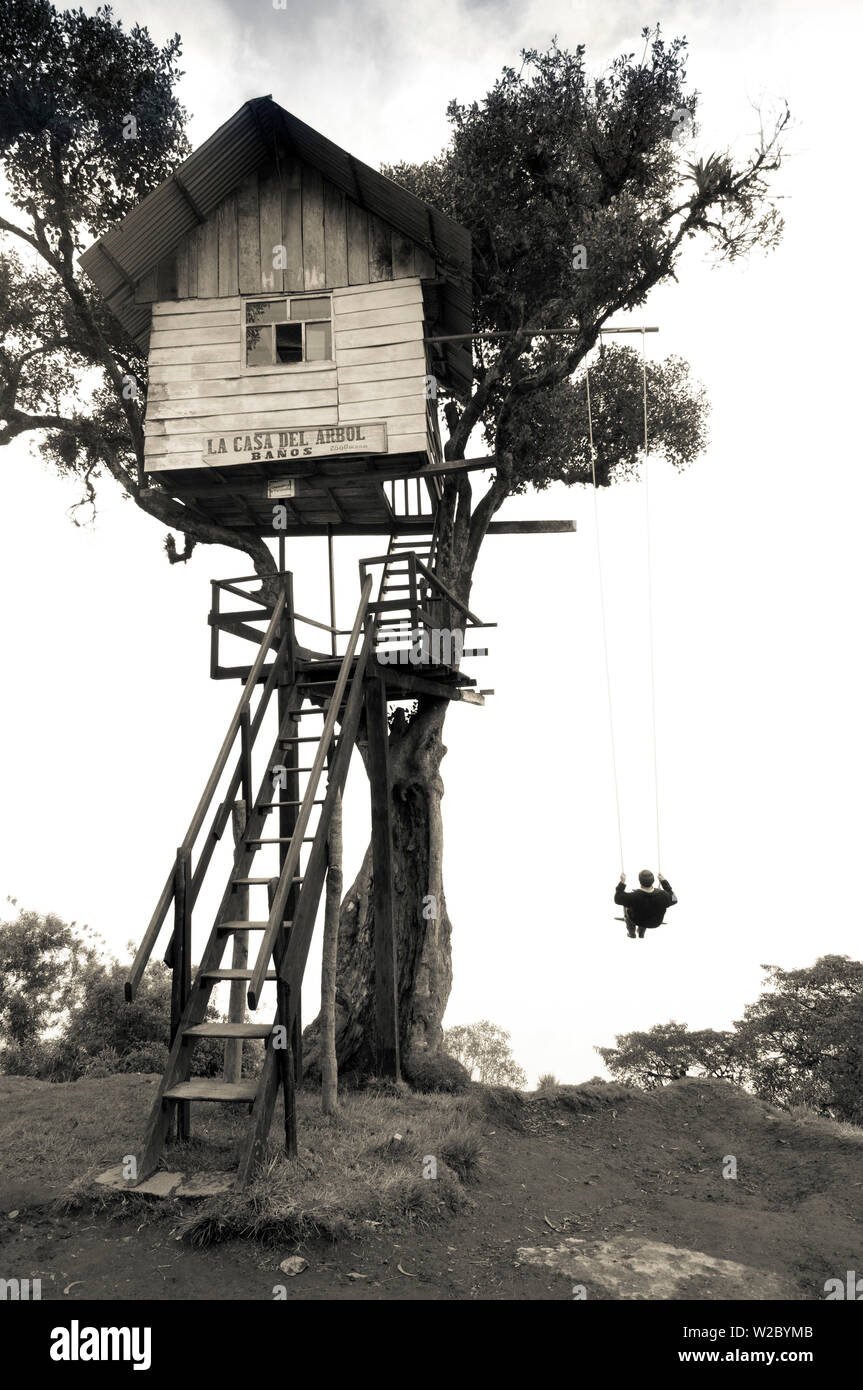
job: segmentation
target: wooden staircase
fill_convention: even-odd
[[[189,1136],[190,1102],[229,1102],[252,1107],[236,1183],[245,1184],[263,1157],[279,1086],[285,1097],[286,1151],[296,1154],[295,1090],[301,1074],[300,988],[327,867],[327,837],[334,804],[344,786],[361,714],[366,666],[376,638],[376,617],[370,612],[371,576],[366,579],[347,645],[323,708],[304,707],[308,688],[296,661],[290,575],[286,577],[265,633],[247,629],[260,638],[260,647],[212,773],[126,982],[126,998],[132,999],[170,906],[174,907],[174,928],[166,960],[173,968],[172,1046],[154,1102],[137,1162],[137,1183],[146,1179],[158,1165],[175,1119],[178,1138]],[[228,879],[194,978],[191,974],[191,913],[215,848],[231,814],[234,798],[241,789],[246,825],[236,846]],[[194,1047],[201,1038],[263,1041],[263,1067],[256,1079],[192,1078]],[[258,1009],[266,982],[276,983],[277,1007],[273,1022],[224,1022],[205,1019],[213,990],[224,981],[246,980],[249,1010]],[[273,690],[278,690],[278,731],[255,795],[252,791],[252,749]],[[240,756],[193,872],[192,850],[238,738]],[[240,932],[260,937],[253,965],[224,965],[225,946]],[[249,921],[239,908],[252,890],[268,892],[268,916]],[[255,871],[257,858],[267,846],[277,846],[281,868],[276,876]],[[222,619],[222,626],[237,633],[238,617]],[[306,732],[312,720],[323,720],[316,732]],[[261,692],[253,715],[252,705],[258,685]]]

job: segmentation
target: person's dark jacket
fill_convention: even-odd
[[[627,910],[630,917],[638,928],[655,928],[662,924],[666,910],[677,902],[670,884],[665,878],[659,878],[661,888],[649,892],[639,888],[634,891],[626,891],[625,886],[622,882],[618,884],[614,896],[614,902]]]

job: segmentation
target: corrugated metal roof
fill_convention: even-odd
[[[248,174],[271,159],[275,149],[287,148],[316,169],[359,204],[431,253],[445,282],[439,286],[440,317],[447,333],[471,332],[471,238],[465,228],[330,141],[267,97],[249,100],[177,169],[176,174],[160,185],[109,232],[81,255],[80,263],[128,331],[145,347],[149,330],[150,306],[136,304],[133,285],[179,245],[202,217],[208,217]],[[446,354],[454,379],[463,388],[470,389],[467,344]]]

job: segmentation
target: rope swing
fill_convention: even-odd
[[[655,676],[652,567],[650,536],[649,465],[649,446],[645,330],[641,328],[642,342],[642,376],[643,442],[645,462],[645,509],[650,696],[654,779],[657,870],[661,869],[661,854]],[[623,844],[622,826],[608,641],[606,608],[602,561],[596,474],[596,452],[594,439],[590,379],[590,368],[585,364],[589,445],[594,513],[594,526],[609,725],[610,741],[621,872],[625,870]]]
[[[594,514],[594,530],[596,549],[602,633],[606,683],[611,753],[621,868],[621,874],[625,872],[619,788],[616,753],[607,630],[607,624],[600,537],[595,460],[590,385],[590,368],[585,366],[587,397],[587,406]]]

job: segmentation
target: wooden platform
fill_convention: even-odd
[[[476,681],[453,667],[442,665],[384,662],[376,661],[374,669],[386,677],[387,698],[391,701],[416,699],[421,694],[452,700],[462,700],[475,704],[484,704],[483,698],[475,689]],[[339,658],[309,662],[298,662],[297,668],[300,686],[312,703],[321,705],[329,697],[339,666]]]
[[[216,524],[258,535],[301,534],[306,535],[325,534],[330,527],[343,534],[388,535],[395,529],[396,519],[384,486],[388,480],[409,478],[414,492],[419,470],[429,463],[425,453],[400,455],[397,463],[385,456],[361,456],[288,462],[237,465],[222,469],[202,466],[149,475],[149,479],[178,499],[193,504]],[[286,477],[294,479],[294,497],[269,498],[268,484]],[[423,500],[429,514],[409,520],[409,529],[427,530],[433,519],[428,494]],[[283,505],[285,526],[274,529],[274,507]]]

